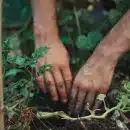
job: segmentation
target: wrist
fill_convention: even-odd
[[[94,55],[100,55],[101,58],[106,58],[106,60],[111,62],[112,61],[117,62],[120,57],[121,56],[128,51],[129,51],[129,42],[130,42],[128,38],[122,35],[123,36],[116,37],[116,35],[114,39],[114,37],[109,37],[109,36],[104,39],[97,47],[94,52]]]
[[[40,38],[41,40],[42,38],[42,44],[47,42],[47,43],[51,42],[49,43],[58,43],[54,41],[57,41],[59,39],[58,36],[58,30],[56,22],[56,1],[54,0],[33,0],[32,2],[33,15],[34,31],[36,39]]]
[[[41,25],[37,25],[35,26],[34,27],[34,31],[35,39],[41,39],[39,40],[43,43],[37,43],[40,44],[56,44],[60,42],[58,42],[59,40],[59,36],[57,30],[53,29],[51,31],[45,28],[43,28],[45,27]]]

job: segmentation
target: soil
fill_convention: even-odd
[[[119,119],[122,123],[126,125],[126,126],[129,129],[123,129],[126,127],[121,128],[118,127],[116,121],[111,118],[113,114],[112,112],[106,119],[100,120],[92,120],[83,122],[79,121],[75,122],[66,121],[59,119],[51,118],[53,119],[41,120],[35,120],[32,124],[32,129],[30,130],[130,130],[130,123],[125,124],[124,121],[122,118],[119,118]],[[35,98],[35,101],[40,111],[49,111],[47,112],[56,111],[60,111],[62,110],[66,112],[67,114],[67,106],[63,104],[59,103],[54,103],[49,100],[48,96],[46,96],[41,93],[41,95]],[[107,98],[107,102],[113,106],[115,105],[116,101],[116,95],[119,89],[121,82],[124,78],[125,77],[121,74],[118,74],[118,76],[116,74],[115,76],[116,78],[113,79],[112,88],[109,92]],[[128,113],[125,115],[129,118],[130,113]],[[120,77],[120,81],[117,77],[119,76]],[[44,105],[44,106],[42,105],[43,103]],[[34,104],[34,99],[33,102]],[[118,90],[117,88],[118,86]],[[45,105],[46,103],[46,107]]]
[[[106,120],[96,120],[81,122],[80,121],[74,122],[64,122],[65,125],[61,126],[56,126],[56,124],[55,125],[53,124],[52,123],[53,127],[52,127],[48,125],[48,126],[50,129],[51,130],[122,130],[115,124],[117,123],[109,119],[104,119]],[[35,128],[34,125],[33,126],[34,128],[32,130],[36,130],[37,127],[38,129],[39,130],[48,130],[48,128],[44,128],[46,127],[42,125],[44,124],[38,124],[40,125],[36,125],[35,124]],[[62,123],[59,121],[56,123],[60,124]]]

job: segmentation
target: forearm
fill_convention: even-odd
[[[50,41],[58,38],[58,32],[56,24],[56,0],[32,0],[33,13],[34,23],[34,28],[35,36],[38,37],[42,37],[42,40],[46,42],[46,41]]]
[[[112,60],[118,60],[118,58],[126,52],[129,51],[130,47],[130,9],[123,17],[113,28],[104,39],[96,49],[95,53],[97,53],[97,52],[106,57],[107,57]]]

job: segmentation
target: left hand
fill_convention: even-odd
[[[116,66],[116,61],[111,59],[113,58],[112,57],[108,57],[104,55],[100,55],[102,54],[99,52],[103,51],[99,49],[100,50],[96,50],[92,56],[91,56],[87,62],[79,71],[75,79],[74,80],[71,92],[71,97],[69,105],[70,109],[70,112],[73,113],[80,114],[81,110],[85,111],[83,113],[87,110],[88,106],[92,109],[92,106],[95,104],[95,100],[98,94],[103,94],[107,92],[111,83],[112,78],[115,66]],[[94,106],[93,108],[96,107],[98,106]],[[107,50],[108,51],[109,51],[108,47]]]

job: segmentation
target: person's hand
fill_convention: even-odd
[[[130,30],[129,18],[130,16],[130,11],[127,12],[119,23],[113,27],[109,33],[101,42],[97,47],[92,55],[87,62],[79,71],[73,83],[73,85],[71,91],[70,103],[69,104],[70,108],[69,108],[71,113],[73,112],[78,114],[82,111],[80,110],[86,111],[89,107],[92,109],[97,109],[99,106],[96,100],[94,99],[97,99],[97,95],[101,94],[105,94],[108,90],[110,86],[113,75],[114,69],[117,63],[120,56],[122,55],[130,49],[130,36],[128,35]]]
[[[47,53],[44,57],[41,57],[38,61],[37,67],[40,68],[42,65],[46,64],[50,64],[52,67],[51,72],[49,71],[45,72],[45,74],[38,77],[37,78],[37,82],[42,90],[43,90],[45,93],[47,88],[48,89],[50,94],[53,101],[59,101],[59,100],[63,102],[64,103],[66,103],[68,99],[67,98],[67,90],[71,87],[71,83],[72,77],[69,65],[69,59],[68,54],[65,48],[61,42],[60,40],[53,40],[50,42],[51,41],[46,41],[46,44],[43,43],[45,45],[39,45],[42,46],[47,46],[49,49]],[[39,43],[36,43],[36,47],[38,44]],[[36,42],[38,42],[37,40],[36,38]],[[42,43],[42,41],[40,42]],[[46,87],[45,85],[46,83]]]
[[[97,109],[97,108],[99,104],[95,103],[98,100],[95,100],[98,94],[105,94],[109,88],[112,78],[115,66],[116,66],[116,62],[112,57],[108,57],[104,55],[101,54],[102,50],[98,49],[100,50],[96,50],[92,56],[91,56],[87,62],[79,71],[77,75],[74,80],[71,92],[71,97],[69,105],[69,109],[72,115],[73,114],[81,114],[81,110],[84,115],[86,110],[87,112],[88,107],[91,109]],[[107,50],[108,51],[109,51],[108,47]]]

